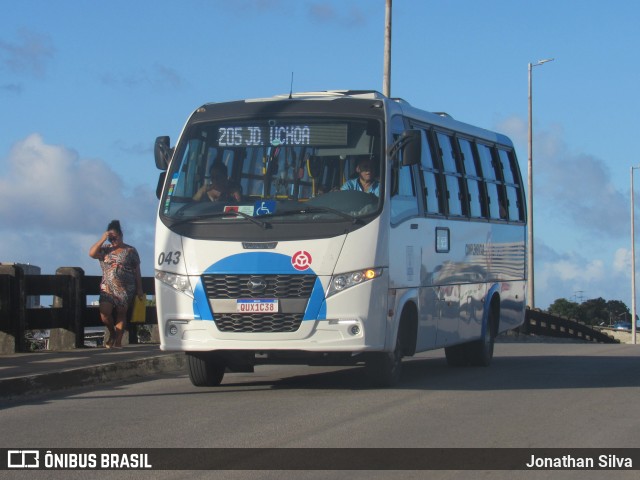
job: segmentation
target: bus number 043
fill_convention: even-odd
[[[164,265],[162,264],[172,265],[170,264],[176,265],[180,262],[181,256],[181,251],[172,252],[174,251],[170,251],[168,252],[161,252],[158,258],[158,265]]]

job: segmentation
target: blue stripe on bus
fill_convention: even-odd
[[[307,320],[326,319],[326,310],[325,293],[323,289],[319,278],[317,277],[306,309],[303,317],[303,321]]]
[[[234,255],[224,258],[208,267],[203,273],[208,274],[254,274],[258,275],[273,274],[316,274],[311,268],[301,272],[292,267],[292,260],[290,256],[271,252],[249,252]],[[319,278],[316,279],[309,301],[303,316],[303,321],[321,319],[326,318],[326,312],[325,293]],[[200,278],[194,291],[193,311],[195,319],[204,320],[214,320],[207,296]],[[199,305],[204,306],[199,309]]]
[[[194,295],[193,308],[194,319],[199,320],[213,320],[211,309],[208,304],[208,299],[205,292],[204,288],[201,277],[198,282],[194,291]],[[199,308],[198,304],[203,306],[203,308]]]

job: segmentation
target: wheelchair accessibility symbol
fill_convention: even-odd
[[[254,206],[254,216],[258,216],[270,214],[275,212],[276,208],[276,202],[272,200],[263,201],[257,202]]]

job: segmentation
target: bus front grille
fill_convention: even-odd
[[[206,274],[202,277],[202,283],[211,307],[215,324],[220,331],[242,333],[296,332],[300,327],[307,305],[317,278],[315,275],[276,274],[266,275],[230,275]],[[278,299],[279,311],[276,313],[240,313],[235,311],[238,299]]]
[[[278,313],[276,314],[221,314],[214,317],[215,322],[218,329],[223,332],[250,333],[266,333],[293,332],[297,331],[300,326],[303,317],[303,313],[297,314],[286,314]]]
[[[316,279],[316,275],[220,275],[204,274],[202,279],[208,298],[213,299],[263,298],[275,298],[279,299],[288,298],[309,298]],[[263,281],[264,288],[257,290],[252,288],[252,284],[256,284]]]

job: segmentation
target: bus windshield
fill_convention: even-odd
[[[187,126],[172,161],[160,214],[174,222],[227,222],[230,217],[240,221],[297,222],[348,221],[357,222],[381,210],[382,142],[381,124],[378,120],[364,119],[288,117],[252,120],[207,122],[195,123]]]

